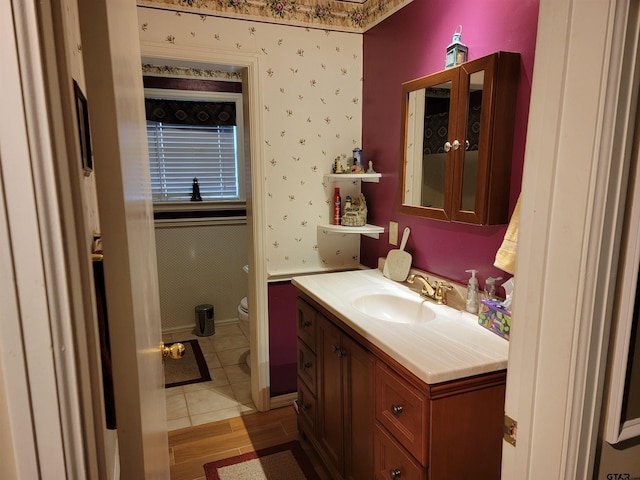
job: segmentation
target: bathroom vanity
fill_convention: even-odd
[[[405,285],[386,279],[379,270],[358,270],[293,278],[293,283],[298,290],[297,308],[298,356],[298,425],[335,479],[416,479],[443,480],[471,478],[500,479],[504,399],[508,342],[478,325],[476,316],[441,305],[428,303]]]

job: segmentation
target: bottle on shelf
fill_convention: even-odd
[[[333,213],[333,225],[341,225],[341,205],[340,188],[336,187],[334,190]]]

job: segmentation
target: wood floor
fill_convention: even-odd
[[[292,405],[267,412],[260,412],[207,424],[182,429],[169,432],[169,447],[171,480],[205,480],[203,465],[206,463],[294,440],[299,440],[321,479],[325,480],[329,478],[322,468],[317,458],[310,449],[308,443],[302,439],[297,430],[296,414]]]

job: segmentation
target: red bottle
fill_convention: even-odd
[[[336,187],[334,191],[334,199],[333,206],[334,204],[333,217],[333,225],[341,225],[341,204],[340,189]]]

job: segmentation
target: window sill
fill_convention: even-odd
[[[154,202],[153,207],[154,213],[175,212],[199,212],[239,210],[246,210],[246,202],[242,201],[200,201],[198,202],[185,201],[181,202]]]
[[[246,223],[246,202],[180,202],[176,203],[154,204],[154,219],[157,226],[172,226],[189,224],[190,225],[198,225],[227,223],[231,220],[238,221]]]

